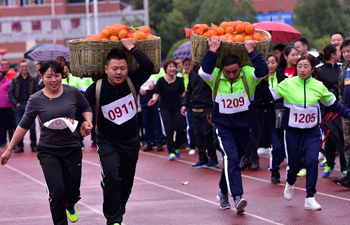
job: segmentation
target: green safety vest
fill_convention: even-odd
[[[286,79],[280,83],[274,88],[272,90],[272,94],[275,100],[279,98],[284,98],[284,105],[289,108],[293,105],[302,106],[306,106],[313,107],[318,106],[319,101],[326,106],[329,106],[333,104],[335,100],[335,95],[328,91],[328,90],[323,84],[323,83],[311,77],[305,81],[298,76],[290,78]]]
[[[62,79],[62,84],[65,84],[73,86],[80,90],[81,92],[85,92],[86,90],[93,82],[91,78],[82,78],[74,76],[73,77],[71,73],[69,73],[68,78]]]
[[[228,80],[226,78],[223,71],[221,73],[220,82],[218,88],[217,94],[221,93],[224,94],[230,94],[235,93],[246,92],[243,81],[242,79],[243,73],[243,71],[246,77],[249,90],[250,96],[248,96],[251,101],[253,101],[255,92],[256,86],[260,83],[261,79],[257,79],[253,76],[255,68],[250,66],[245,66],[241,68],[240,76],[236,81],[232,83]],[[214,93],[215,83],[219,74],[220,70],[219,68],[215,68],[213,72],[212,79],[213,80],[207,80],[203,79],[211,88]],[[246,93],[246,97],[248,94]]]

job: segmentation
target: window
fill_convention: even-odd
[[[68,0],[68,3],[85,3],[85,0]],[[97,0],[100,2],[104,2],[106,0]],[[89,2],[94,2],[91,0],[89,0]]]

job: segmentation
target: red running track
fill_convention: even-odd
[[[292,201],[286,201],[283,196],[283,192],[285,184],[285,163],[282,164],[281,172],[282,184],[276,185],[270,183],[270,173],[267,169],[268,157],[260,157],[261,170],[251,171],[247,170],[242,172],[245,197],[248,202],[245,215],[236,215],[234,210],[221,210],[216,199],[216,195],[219,190],[218,186],[222,165],[222,160],[218,169],[191,169],[191,165],[197,161],[197,156],[190,156],[186,150],[182,150],[180,159],[171,162],[167,161],[167,152],[140,152],[133,191],[129,200],[123,224],[128,225],[175,225],[179,224],[194,225],[208,224],[212,225],[255,224],[350,224],[350,193],[348,189],[335,185],[331,180],[341,175],[338,167],[327,180],[321,177],[322,167],[319,171],[316,199],[322,206],[322,211],[312,211],[304,210],[305,186],[305,177],[298,178]],[[1,183],[0,188],[0,225],[43,225],[52,224],[46,192],[44,178],[35,153],[30,152],[27,141],[25,141],[25,153],[12,154],[9,164],[0,168]],[[100,170],[96,151],[85,150],[83,158],[83,172],[81,190],[82,199],[77,205],[80,220],[75,224],[90,225],[106,224],[102,211],[102,191],[100,185]],[[86,140],[84,146],[90,146],[90,142]],[[185,186],[183,182],[189,182]],[[234,201],[230,199],[232,206]]]

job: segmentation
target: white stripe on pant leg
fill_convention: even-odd
[[[269,164],[270,162],[268,170],[270,170],[270,172],[273,168],[272,161],[273,163],[273,153],[272,152],[274,149],[272,145],[272,143],[270,149],[269,154],[270,152],[269,157]]]
[[[99,153],[98,156],[99,162],[100,164],[102,177],[101,182],[104,187],[105,185],[103,181],[103,179],[105,176],[103,170],[102,162],[101,161]],[[97,144],[97,152],[98,154],[99,147]]]
[[[188,118],[188,114],[186,112],[185,120],[186,118],[186,126],[187,124],[186,129],[186,135],[188,142],[189,146],[190,145],[192,144],[190,139],[190,135],[189,132],[190,126]]]
[[[227,158],[228,158],[226,153],[223,147],[223,146],[220,136],[219,138],[218,129],[216,129],[216,133],[218,138],[219,144],[224,154],[223,161],[224,159],[224,170],[225,178],[227,185],[228,189],[228,193],[231,197],[232,195],[230,185],[228,171],[228,162]]]
[[[287,144],[286,139],[286,132],[284,129],[284,140],[285,152],[287,164],[286,171],[286,180],[287,178],[287,174],[289,169],[288,158]]]
[[[160,120],[162,131],[164,137],[166,137],[166,134],[164,126],[162,117],[160,111],[159,107],[158,110],[158,112]]]

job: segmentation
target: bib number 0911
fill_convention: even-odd
[[[294,118],[296,123],[311,123],[315,122],[316,118],[316,114],[315,113],[309,114],[299,113],[301,114],[295,113],[294,114]]]
[[[113,121],[114,120],[117,118],[118,118],[122,117],[124,112],[127,114],[129,113],[127,105],[128,105],[129,105],[132,110],[134,110],[133,102],[131,101],[126,105],[127,104],[123,104],[121,107],[117,107],[113,110],[109,110],[108,113],[109,119]]]
[[[244,98],[242,97],[238,98],[237,100],[237,98],[231,99],[222,99],[223,107],[226,108],[236,108],[240,106],[244,106]]]

